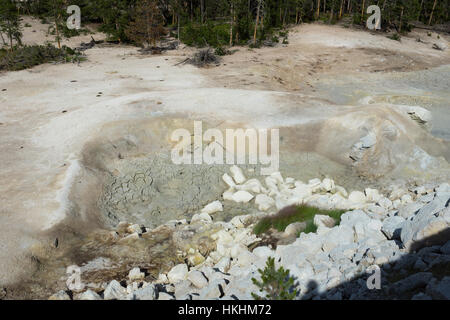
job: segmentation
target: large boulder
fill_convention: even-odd
[[[448,202],[448,198],[447,200],[437,197],[433,201],[421,208],[417,214],[406,221],[403,225],[401,233],[401,240],[408,251],[415,251],[423,247],[438,244],[444,244],[450,237],[450,207],[443,208]]]
[[[104,299],[107,300],[120,300],[124,299],[127,295],[127,293],[126,288],[122,287],[120,283],[116,280],[112,280],[107,286],[104,292]]]
[[[383,222],[382,229],[381,228],[382,231],[389,240],[394,239],[400,239],[400,235],[402,226],[405,221],[404,217],[398,216],[387,217]]]

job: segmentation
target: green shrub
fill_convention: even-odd
[[[336,224],[340,224],[340,218],[343,213],[348,212],[345,210],[326,210],[304,205],[298,206],[291,206],[283,209],[275,215],[261,219],[255,226],[253,232],[257,235],[267,232],[271,227],[281,232],[283,232],[288,225],[295,222],[306,222],[306,228],[303,232],[307,233],[316,231],[316,227],[313,222],[315,214],[327,215],[333,218],[336,222]]]
[[[8,51],[4,51],[0,52],[0,70],[16,71],[26,69],[41,64],[49,62],[79,62],[85,60],[85,58],[81,54],[70,48],[65,46],[59,49],[51,45],[35,45],[33,46],[27,46],[15,48],[12,52]]]
[[[357,25],[362,24],[361,19],[361,14],[359,13],[355,13],[352,18],[352,23]]]
[[[231,51],[224,48],[220,46],[220,47],[215,48],[215,52],[214,50],[215,55],[219,56],[223,56],[232,54],[232,52]]]
[[[255,300],[292,300],[296,297],[297,293],[294,283],[294,278],[289,275],[289,270],[285,270],[281,266],[277,271],[275,268],[274,258],[269,257],[264,270],[258,269],[261,276],[261,282],[254,278],[252,278],[252,282],[258,287],[260,292],[265,293],[265,296],[260,296],[254,293],[251,294]]]
[[[396,33],[393,34],[389,36],[387,36],[389,39],[397,41],[401,41],[401,37],[400,34]]]
[[[203,25],[198,25],[190,24],[181,29],[180,36],[180,40],[184,43],[189,46],[202,47],[208,46],[215,47],[220,47],[229,44],[229,40],[230,36],[229,31],[229,24],[216,24],[213,22],[209,22]]]

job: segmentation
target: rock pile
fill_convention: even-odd
[[[74,299],[240,299],[252,299],[251,292],[259,293],[251,278],[259,278],[258,268],[263,268],[268,257],[275,257],[276,267],[281,266],[290,271],[298,290],[298,299],[360,299],[393,298],[422,299],[450,299],[450,206],[450,185],[446,183],[434,186],[430,185],[406,189],[395,187],[385,194],[375,189],[348,192],[330,179],[314,179],[306,183],[289,178],[285,178],[278,172],[266,177],[264,186],[258,179],[247,179],[241,169],[235,166],[222,177],[229,188],[223,195],[223,199],[240,203],[253,203],[260,212],[254,215],[236,216],[229,222],[214,221],[214,213],[223,210],[221,200],[213,201],[189,220],[171,221],[157,228],[169,226],[174,229],[172,239],[177,245],[180,257],[186,261],[173,267],[169,272],[160,274],[158,280],[146,281],[146,275],[138,268],[131,269],[128,278],[103,284],[99,289],[86,288],[84,292],[73,293]],[[318,215],[313,219],[318,231],[314,233],[303,233],[291,243],[274,247],[261,244],[261,239],[254,235],[253,226],[263,217],[270,216],[285,206],[306,204],[326,209],[347,209],[337,226],[331,217]],[[120,241],[141,236],[150,231],[140,226],[121,223],[117,228],[122,230]],[[368,278],[380,271],[380,287],[373,289],[368,283]],[[295,234],[299,225],[293,224],[288,226],[284,232],[288,234]],[[52,299],[66,299],[70,296],[63,291],[53,295]]]

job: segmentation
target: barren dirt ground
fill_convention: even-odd
[[[272,48],[250,49],[239,46],[233,55],[225,56],[219,65],[201,69],[185,64],[175,65],[190,56],[194,49],[184,47],[159,55],[141,55],[134,47],[118,45],[99,45],[85,52],[89,60],[80,64],[47,64],[19,72],[0,73],[0,200],[0,286],[12,283],[21,277],[30,277],[37,266],[31,262],[33,248],[43,239],[39,236],[62,221],[73,208],[70,204],[69,197],[73,185],[79,182],[81,152],[87,141],[95,139],[108,123],[166,117],[204,120],[219,126],[225,121],[247,127],[288,127],[285,150],[301,141],[308,141],[308,130],[318,130],[318,136],[305,144],[311,144],[307,149],[337,163],[336,168],[327,164],[330,176],[335,172],[345,176],[348,156],[339,154],[339,145],[348,150],[355,141],[349,132],[359,132],[359,122],[377,123],[376,128],[382,128],[388,120],[399,128],[406,145],[405,157],[417,144],[438,162],[436,171],[430,170],[430,179],[448,172],[448,143],[432,136],[406,116],[397,115],[390,104],[376,104],[370,111],[362,105],[338,103],[330,90],[328,95],[321,90],[325,82],[338,83],[345,77],[361,83],[368,79],[419,72],[450,64],[450,50],[439,51],[432,48],[432,44],[438,42],[448,46],[449,36],[432,33],[431,37],[421,31],[413,32],[399,42],[388,39],[385,35],[335,26],[313,24],[294,27],[289,34],[289,44]],[[48,27],[26,17],[32,27],[25,29],[24,42],[28,44],[52,41],[44,35]],[[63,41],[73,47],[90,40],[91,34]],[[443,79],[449,80],[448,69],[444,69]],[[95,33],[94,38],[99,41],[105,36]],[[442,97],[448,108],[448,95]],[[302,132],[304,140],[295,140]],[[343,136],[330,138],[340,132]],[[420,37],[424,42],[415,41]]]

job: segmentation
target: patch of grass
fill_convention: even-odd
[[[386,37],[390,39],[392,40],[399,41],[401,41],[401,37],[399,33],[395,33],[389,36]]]
[[[13,51],[8,51],[4,50],[0,51],[0,70],[17,71],[29,68],[41,64],[49,62],[79,62],[86,59],[78,52],[68,47],[64,46],[60,49],[57,48],[51,45],[35,45],[33,46],[16,47]]]
[[[340,222],[340,218],[343,213],[347,212],[347,210],[326,210],[304,205],[298,206],[293,205],[285,208],[280,211],[275,215],[261,219],[254,227],[253,232],[257,235],[267,232],[271,227],[281,232],[283,232],[288,225],[295,222],[306,222],[306,228],[303,232],[307,233],[316,231],[317,227],[313,224],[314,216],[317,214],[331,216],[336,222],[337,226]]]

